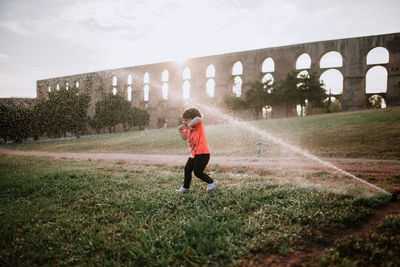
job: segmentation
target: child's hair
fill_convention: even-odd
[[[201,114],[199,110],[195,108],[190,108],[186,110],[185,110],[182,115],[182,118],[187,119],[192,119],[196,117],[201,117]]]

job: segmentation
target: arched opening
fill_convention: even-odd
[[[268,105],[268,106],[263,107],[262,110],[263,118],[266,119],[271,119],[272,117],[272,107]]]
[[[215,83],[214,79],[209,79],[206,84],[206,91],[208,96],[210,97],[214,97]]]
[[[296,63],[296,69],[299,70],[306,69],[310,69],[311,67],[311,58],[307,53],[303,53],[297,58]]]
[[[206,78],[214,78],[215,76],[215,66],[212,64],[208,66],[206,72]]]
[[[323,86],[327,93],[328,94],[334,95],[338,95],[343,94],[343,77],[342,73],[338,70],[334,69],[329,69],[322,73],[319,80],[325,84]]]
[[[51,92],[51,86],[48,86],[48,92]]]
[[[169,80],[169,74],[168,70],[164,70],[162,73],[162,82],[168,82]]]
[[[275,68],[275,65],[273,59],[270,57],[266,58],[263,62],[262,67],[262,73],[274,72]]]
[[[132,75],[133,74],[129,74],[127,78],[127,83],[128,85],[132,85],[133,80]]]
[[[60,88],[59,84],[56,84],[56,90],[58,91]]]
[[[187,66],[183,71],[182,75],[183,79],[183,80],[187,80],[191,78],[191,72],[189,68]]]
[[[232,75],[236,76],[237,75],[242,75],[243,73],[243,67],[241,62],[239,61],[237,61],[233,66],[232,71]]]
[[[143,89],[144,97],[144,99],[143,100],[147,103],[149,100],[149,86],[146,84]]]
[[[326,111],[330,113],[339,112],[340,112],[343,110],[342,105],[340,101],[337,97],[331,96],[324,100],[324,104],[326,108]]]
[[[374,94],[368,98],[368,102],[367,104],[368,108],[386,108],[386,102],[383,96],[376,94]]]
[[[168,90],[169,88],[168,83],[163,83],[162,88],[162,98],[166,100],[168,99]]]
[[[144,75],[144,83],[147,84],[150,82],[150,76],[148,72],[147,71]]]
[[[301,104],[296,105],[296,112],[298,117],[306,116],[307,112],[308,102],[306,98],[305,103],[305,105],[299,105]]]
[[[367,57],[367,61],[366,59],[367,65],[380,64],[385,64],[389,62],[389,53],[387,49],[383,47],[375,47],[368,52]]]
[[[128,102],[129,101],[131,101],[132,93],[132,86],[128,86],[127,95]]]
[[[298,88],[304,85],[303,79],[306,79],[310,77],[309,72],[307,70],[303,70],[301,71],[297,74],[297,78],[299,78],[300,82],[297,83],[297,88]]]
[[[70,89],[69,88],[69,84],[70,83],[66,82],[66,90]]]
[[[233,92],[236,96],[236,97],[240,97],[242,92],[242,80],[240,76],[236,76],[234,79]]]
[[[184,80],[183,87],[183,99],[189,99],[190,95],[190,82],[186,80],[185,82]]]
[[[266,86],[268,86],[272,87],[274,82],[274,78],[272,74],[271,73],[267,73],[267,74],[263,76],[262,81],[263,84],[265,84],[264,88],[266,88]]]
[[[332,52],[328,52],[323,55],[320,61],[320,68],[337,68],[342,67],[343,63],[343,59],[341,54],[340,53],[335,51],[330,51]]]
[[[113,95],[116,95],[117,91],[117,87],[116,89],[117,85],[117,78],[118,77],[114,76],[112,82],[113,89],[112,91]]]
[[[80,85],[78,80],[77,82],[76,80],[75,87],[78,88],[79,88],[79,84]]]
[[[366,74],[366,94],[385,93],[387,92],[387,85],[388,73],[385,67],[381,66],[375,66],[371,68],[370,68]]]

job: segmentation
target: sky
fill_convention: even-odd
[[[36,97],[36,80],[97,71],[169,61],[182,61],[189,58],[309,42],[400,32],[400,0],[261,0],[88,0],[0,0],[0,97]]]

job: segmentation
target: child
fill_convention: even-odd
[[[182,193],[187,192],[189,189],[192,177],[192,171],[194,171],[195,176],[196,176],[208,184],[207,191],[215,188],[218,182],[209,177],[204,171],[209,161],[210,157],[210,152],[206,138],[204,128],[202,122],[201,115],[198,109],[194,108],[190,108],[185,111],[182,116],[183,118],[183,123],[178,128],[180,134],[183,140],[187,140],[190,148],[190,156],[185,166],[184,175],[184,185],[179,189],[175,192]]]

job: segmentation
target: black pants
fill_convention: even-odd
[[[189,189],[192,178],[192,171],[194,171],[195,176],[199,178],[209,184],[213,183],[213,179],[211,179],[208,175],[204,173],[204,170],[209,161],[210,157],[210,154],[198,154],[200,155],[195,155],[195,158],[189,158],[185,166],[184,173],[184,188]]]

